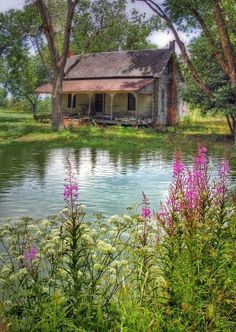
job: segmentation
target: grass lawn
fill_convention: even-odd
[[[8,144],[45,143],[49,146],[66,146],[71,145],[80,147],[87,146],[98,148],[117,149],[127,150],[134,149],[146,149],[165,148],[171,150],[180,149],[188,152],[196,149],[198,144],[206,144],[210,150],[217,150],[221,153],[228,152],[231,160],[236,159],[236,148],[233,143],[233,139],[230,138],[229,131],[226,121],[223,117],[202,117],[198,112],[194,112],[183,120],[178,126],[166,128],[162,131],[151,129],[139,129],[128,127],[113,126],[105,127],[84,126],[79,129],[64,130],[59,132],[51,132],[50,124],[38,123],[33,120],[31,114],[25,113],[15,113],[8,111],[0,110],[0,144]]]

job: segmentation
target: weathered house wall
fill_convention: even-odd
[[[152,118],[152,95],[144,94],[139,94],[138,97],[138,117],[139,119]]]
[[[158,81],[158,93],[157,97],[158,109],[157,123],[162,125],[166,125],[167,123],[167,110],[168,106],[167,101],[168,101],[167,97],[168,85],[169,80],[168,77],[168,72],[169,71],[165,70],[160,77]]]

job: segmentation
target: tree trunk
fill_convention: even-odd
[[[219,33],[220,40],[224,54],[225,60],[227,61],[228,69],[228,73],[231,83],[234,88],[236,84],[236,67],[235,63],[233,47],[231,42],[229,33],[226,24],[223,11],[220,5],[219,1],[213,1],[213,11],[215,19],[217,29]]]
[[[62,90],[63,74],[58,73],[57,78],[56,78],[53,85],[52,104],[52,130],[57,131],[63,129],[63,120],[62,105],[61,101],[62,97]]]
[[[233,134],[234,136],[234,132],[233,123],[230,122],[230,118],[228,113],[226,116],[227,122],[232,136]]]
[[[32,103],[32,107],[33,119],[36,120],[36,114],[37,108],[36,103]]]
[[[231,116],[232,120],[232,125],[234,138],[234,142],[236,145],[236,116],[232,115]]]

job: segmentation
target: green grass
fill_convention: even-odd
[[[48,146],[75,146],[80,147],[87,146],[97,148],[117,149],[126,151],[147,149],[152,150],[158,148],[163,148],[170,150],[180,149],[186,152],[195,150],[198,144],[206,144],[210,150],[216,150],[220,153],[228,152],[231,158],[235,157],[236,151],[232,138],[230,138],[227,124],[224,118],[217,117],[202,117],[199,112],[193,112],[181,122],[179,126],[159,129],[145,129],[115,126],[105,127],[84,126],[78,129],[64,130],[57,132],[51,132],[50,124],[38,123],[34,121],[31,114],[25,113],[15,113],[8,111],[0,110],[0,144],[17,144],[42,143]]]

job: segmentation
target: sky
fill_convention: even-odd
[[[172,34],[167,32],[155,31],[149,36],[149,40],[160,48],[168,46],[170,41],[174,39]],[[3,12],[10,9],[20,9],[24,6],[25,0],[0,0],[0,12]],[[149,16],[151,12],[144,3],[134,3],[136,4],[131,3],[131,0],[128,0],[128,10],[130,10],[133,8],[135,8],[141,12],[146,12]],[[189,37],[182,33],[179,34],[181,38],[184,43],[188,41]]]

